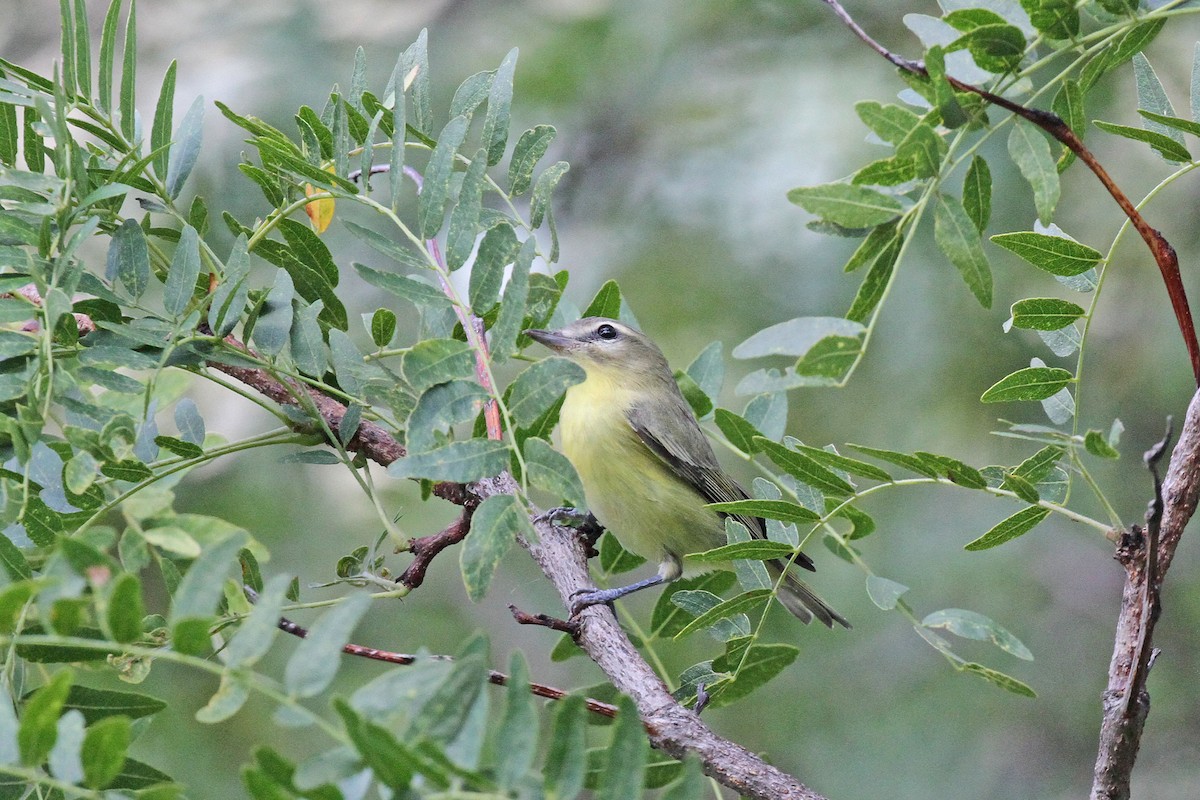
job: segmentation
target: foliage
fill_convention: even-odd
[[[515,654],[500,709],[488,701],[490,655],[484,636],[465,642],[453,661],[423,656],[383,674],[319,714],[301,700],[328,694],[355,627],[374,601],[405,596],[378,556],[384,539],[412,549],[386,509],[360,446],[366,431],[382,431],[408,449],[386,467],[389,478],[418,480],[427,493],[512,472],[520,491],[487,499],[473,511],[459,563],[469,597],[483,599],[504,553],[533,534],[534,501],[583,503],[578,476],[549,443],[563,391],[582,378],[577,367],[555,358],[525,366],[526,327],[557,327],[577,315],[566,302],[552,198],[568,164],[541,165],[556,136],[549,124],[510,133],[516,53],[461,82],[446,112],[433,108],[425,33],[400,55],[381,93],[366,85],[366,53],[358,51],[347,92],[334,88],[324,109],[299,108],[293,135],[217,102],[258,157],[237,165],[270,209],[250,224],[185,192],[201,146],[206,104],[199,97],[175,120],[176,64],[164,75],[147,131],[137,111],[136,5],[112,0],[93,61],[84,0],[62,0],[62,59],[48,77],[0,59],[0,380],[4,535],[0,537],[0,642],[6,647],[2,681],[13,701],[0,703],[0,792],[18,797],[23,784],[68,796],[179,796],[172,778],[128,756],[143,725],[165,702],[145,694],[94,689],[77,680],[81,669],[109,670],[131,684],[142,682],[158,660],[218,677],[220,687],[195,718],[209,725],[236,715],[253,694],[275,703],[277,725],[321,730],[327,749],[298,763],[265,744],[241,770],[251,797],[363,797],[374,783],[392,793],[574,797],[586,787],[616,799],[674,782],[670,796],[696,796],[698,771],[650,753],[633,705],[624,698],[612,729],[589,729],[582,698],[572,694],[549,713],[551,734],[541,737],[525,659]],[[1051,222],[1072,152],[1055,154],[1042,132],[959,89],[948,75],[1028,105],[1048,104],[1082,136],[1085,100],[1103,75],[1133,62],[1144,129],[1098,122],[1098,129],[1152,147],[1172,169],[1163,186],[1192,169],[1184,135],[1200,135],[1200,87],[1193,86],[1193,120],[1178,118],[1142,51],[1178,2],[1147,11],[1122,2],[1073,4],[1030,0],[907,18],[924,45],[925,76],[911,77],[901,105],[862,101],[855,110],[888,153],[845,180],[790,192],[822,232],[861,239],[844,270],[866,272],[844,317],[803,317],[772,325],[732,349],[735,359],[788,359],[786,368],[764,367],[740,381],[741,412],[722,407],[723,349],[714,342],[676,377],[698,416],[728,452],[760,464],[753,499],[716,509],[766,518],[768,541],[757,541],[731,520],[728,543],[695,559],[737,566],[667,586],[638,642],[647,654],[703,630],[716,641],[710,657],[664,679],[685,702],[705,693],[713,707],[737,702],[791,665],[800,649],[764,637],[779,586],[760,561],[795,558],[813,536],[864,573],[866,593],[878,608],[898,613],[954,668],[1021,696],[1034,696],[1026,683],[961,655],[944,632],[1028,661],[1034,656],[1007,628],[975,611],[948,608],[917,615],[902,584],[874,573],[862,543],[880,525],[859,507],[863,498],[915,484],[965,489],[1017,502],[1021,508],[963,546],[972,551],[1003,545],[1057,513],[1105,532],[1122,524],[1089,471],[1089,459],[1118,457],[1120,422],[1103,432],[1080,427],[1078,374],[1117,232],[1105,252],[1075,241]],[[1039,401],[1053,425],[1010,425],[1005,433],[1032,443],[1021,463],[977,468],[949,456],[860,445],[813,447],[785,433],[790,389],[845,385],[862,359],[922,220],[931,218],[934,241],[983,308],[993,303],[992,243],[1053,277],[1073,299],[1034,297],[1013,304],[1009,329],[1035,330],[1055,358],[1075,358],[1074,370],[1041,362],[996,379],[982,403]],[[347,589],[340,600],[303,603],[294,576],[262,574],[268,553],[250,532],[219,518],[174,511],[173,487],[199,466],[260,447],[290,447],[285,462],[344,466],[377,512],[385,537],[342,558],[331,581]],[[268,408],[280,426],[233,442],[213,432],[186,391],[193,377],[211,380]],[[1033,195],[1035,230],[986,234],[991,218],[992,170],[980,147],[999,135]],[[289,609],[328,605],[278,676],[258,669]],[[355,309],[343,282],[353,276],[402,300],[400,311]],[[374,254],[348,270],[321,236],[338,225]],[[617,285],[607,283],[582,313],[632,319]],[[604,579],[638,565],[610,536],[599,547]],[[1079,480],[1111,516],[1098,522],[1066,507]],[[265,399],[221,376],[267,375],[283,392]],[[218,252],[218,217],[233,241]],[[160,605],[148,584],[163,585],[170,601]]]

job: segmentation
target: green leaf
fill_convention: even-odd
[[[464,140],[470,120],[463,115],[452,119],[442,131],[428,162],[419,201],[417,233],[420,238],[431,239],[441,228],[449,192],[455,157]]]
[[[1082,274],[1096,265],[1101,260],[1101,254],[1092,248],[1065,237],[1032,232],[1015,232],[991,236],[992,242],[1014,253],[1032,265],[1057,276],[1073,276]]]
[[[510,162],[508,178],[510,196],[514,197],[522,194],[530,187],[533,172],[537,163],[545,154],[556,135],[556,129],[549,125],[538,125],[522,133],[515,146]]]
[[[441,291],[426,283],[408,276],[377,270],[355,262],[354,269],[365,282],[411,302],[420,307],[430,307],[435,309],[448,311],[451,309],[449,301]]]
[[[116,578],[108,595],[107,622],[109,633],[115,641],[123,643],[133,642],[139,638],[142,632],[142,619],[145,613],[142,597],[140,581],[135,574],[125,573]]]
[[[788,523],[800,523],[816,521],[821,517],[809,509],[789,501],[758,499],[747,499],[738,501],[711,503],[706,506],[717,513],[749,517],[759,517],[778,520]]]
[[[725,570],[716,570],[691,578],[685,578],[671,582],[665,587],[655,604],[651,622],[651,633],[653,638],[667,638],[672,637],[687,624],[694,615],[687,613],[684,609],[672,602],[671,597],[676,593],[682,591],[700,591],[718,596],[733,586],[736,581],[735,574]]]
[[[150,275],[149,251],[143,230],[134,219],[126,219],[113,235],[108,252],[106,274],[109,280],[118,279],[134,299],[140,298],[148,288]]]
[[[1143,53],[1139,52],[1133,56],[1133,63],[1138,100],[1139,112],[1146,111],[1169,117],[1175,117],[1175,111],[1153,68]],[[1149,118],[1145,125],[1147,129],[1167,136],[1176,142],[1180,147],[1184,146],[1183,135],[1176,129],[1164,125]]]
[[[909,587],[894,581],[874,575],[869,575],[866,580],[866,587],[868,595],[874,604],[882,610],[887,611],[894,609],[897,605],[901,596],[908,591]]]
[[[1065,79],[1052,102],[1052,109],[1068,126],[1082,141],[1087,129],[1087,118],[1083,92],[1078,81]],[[1075,153],[1068,148],[1064,146],[1056,167],[1061,174],[1075,159]]]
[[[189,107],[174,134],[165,180],[168,195],[172,198],[178,198],[198,159],[202,137],[204,102],[203,97],[198,96]]]
[[[661,800],[692,800],[703,796],[706,785],[706,778],[700,765],[700,759],[688,755],[684,763],[684,771],[676,781],[670,785],[661,796]]]
[[[460,564],[464,582],[469,597],[476,603],[486,594],[496,567],[519,535],[532,539],[536,537],[526,511],[518,499],[511,495],[493,495],[480,504],[471,520],[470,532],[461,550]]]
[[[747,359],[779,355],[804,356],[824,339],[831,337],[857,338],[867,331],[860,323],[837,317],[800,317],[770,326],[757,332],[735,347],[731,353],[735,359]]]
[[[64,705],[64,710],[79,710],[89,726],[102,719],[118,716],[134,719],[150,716],[166,708],[168,703],[147,695],[75,685],[71,687]]]
[[[504,714],[499,726],[497,741],[501,743],[498,749],[497,781],[502,791],[506,792],[518,786],[532,767],[537,750],[538,727],[538,716],[533,697],[529,689],[530,680],[528,667],[521,652],[517,649],[511,656]]]
[[[759,451],[753,440],[762,435],[754,426],[742,417],[724,408],[717,408],[714,413],[714,421],[722,433],[731,444],[743,453],[753,454]]]
[[[508,401],[508,411],[518,427],[528,427],[538,420],[561,396],[571,386],[582,382],[587,377],[582,368],[568,359],[557,357],[550,357],[532,365],[522,372],[512,383]]]
[[[990,308],[992,300],[992,278],[990,268],[979,237],[979,231],[972,219],[957,200],[947,195],[939,195],[935,217],[935,238],[941,250],[959,271],[965,283],[984,308]]]
[[[601,776],[602,782],[596,794],[596,800],[639,800],[642,796],[643,777],[649,757],[649,744],[635,704],[630,698],[623,696],[618,701],[619,708],[608,750],[606,766]]]
[[[1037,30],[1048,38],[1059,40],[1073,39],[1080,33],[1080,16],[1073,0],[1022,0],[1022,5],[1029,14],[1030,21]]]
[[[476,633],[455,656],[455,662],[449,674],[428,699],[410,726],[409,737],[427,737],[437,741],[452,741],[463,728],[477,697],[487,681],[488,667],[488,646],[486,637]]]
[[[17,735],[21,763],[30,766],[40,766],[49,754],[57,738],[57,723],[67,698],[73,679],[73,673],[69,670],[63,670],[57,673],[25,702]]]
[[[164,293],[164,309],[173,316],[181,315],[190,302],[195,291],[201,268],[199,248],[199,236],[195,228],[185,223],[181,231],[180,239],[177,245],[167,277]]]
[[[865,187],[842,183],[835,183],[815,186],[794,188],[788,192],[788,199],[812,214],[841,226],[851,228],[870,227],[888,222],[903,213],[903,206],[897,199]]]
[[[575,508],[582,508],[587,505],[582,484],[571,462],[543,439],[532,437],[524,442],[524,451],[528,480],[536,487],[546,491]]]
[[[753,643],[738,660],[741,664],[730,659],[730,652],[713,662],[714,669],[718,671],[731,671],[737,668],[737,678],[731,683],[725,684],[713,693],[713,698],[710,705],[717,707],[730,704],[747,695],[769,681],[793,663],[799,652],[798,648],[787,644],[771,644]]]
[[[1046,331],[1057,330],[1071,324],[1087,312],[1077,304],[1054,298],[1030,298],[1014,303],[1011,310],[1013,326],[1017,328]]]
[[[903,239],[897,236],[890,240],[889,244],[874,260],[871,267],[860,286],[852,303],[846,314],[846,319],[860,324],[865,323],[884,296],[891,279],[903,245]]]
[[[29,580],[32,576],[32,571],[26,558],[7,535],[0,535],[0,565],[11,581]]]
[[[297,303],[299,307],[294,313],[292,329],[290,333],[290,350],[293,360],[302,372],[311,376],[320,376],[328,367],[328,354],[322,335],[318,318],[323,308],[321,300],[310,305]]]
[[[980,401],[986,403],[1031,400],[1042,400],[1055,394],[1073,380],[1073,375],[1067,370],[1059,368],[1041,367],[1029,367],[1014,372],[1003,378],[983,393]]]
[[[341,650],[349,641],[354,629],[371,604],[370,595],[361,591],[348,595],[340,602],[319,616],[309,628],[308,635],[302,639],[289,659],[285,669],[284,682],[289,694],[296,697],[312,697],[324,690],[333,680],[341,664]]]
[[[506,222],[489,229],[480,241],[476,257],[471,270],[468,295],[472,310],[479,315],[486,314],[496,304],[503,282],[505,267],[514,260],[520,246],[512,226]]]
[[[94,789],[106,788],[120,775],[132,737],[131,720],[123,716],[111,716],[97,722],[88,728],[84,738],[80,754],[84,773],[84,784]]]
[[[1002,650],[1022,660],[1033,661],[1033,655],[1025,645],[1013,634],[986,616],[967,610],[950,608],[932,612],[922,620],[921,625],[927,628],[943,629],[960,637],[978,641],[990,642]]]
[[[1176,117],[1152,112],[1143,109],[1139,109],[1138,113],[1145,118],[1161,124],[1162,126],[1185,132],[1193,135],[1200,136],[1200,122],[1197,122]]]
[[[481,138],[482,145],[486,150],[486,162],[488,166],[496,165],[503,156],[506,147],[510,122],[514,75],[519,49],[513,48],[506,55],[496,72],[489,91],[488,106]]]
[[[1190,153],[1184,145],[1170,136],[1154,131],[1095,120],[1093,124],[1102,130],[1132,140],[1147,143],[1166,160],[1170,162],[1188,162],[1192,160]]]
[[[760,608],[764,607],[773,595],[773,589],[757,589],[740,594],[713,607],[696,617],[675,634],[674,639],[681,639],[693,632],[707,628],[721,620],[741,614],[752,613]]]
[[[122,0],[112,0],[106,13],[102,28],[101,45],[99,55],[98,94],[98,102],[100,110],[106,114],[110,113],[112,106],[112,91],[115,55],[115,46]]]
[[[603,284],[585,310],[581,316],[586,317],[603,317],[614,319],[619,317],[622,303],[619,286],[615,281],[610,279]]]
[[[372,314],[369,325],[369,330],[373,343],[380,348],[385,348],[392,341],[395,336],[397,324],[397,319],[394,312],[386,308],[379,308]]]
[[[417,343],[404,356],[401,363],[401,370],[406,380],[416,391],[421,392],[434,385],[456,379],[469,377],[474,374],[475,354],[468,343],[452,339],[428,339]]]
[[[414,43],[405,51],[400,60],[400,67],[393,78],[395,82],[396,100],[398,106],[402,101],[402,80],[406,79],[415,66],[416,71],[412,81],[411,90],[414,109],[415,127],[419,132],[427,134],[432,132],[431,87],[427,49],[427,29],[422,29]]]
[[[173,111],[177,64],[174,60],[168,66],[161,87],[152,126],[150,146],[152,152],[155,153],[153,161],[155,174],[160,180],[164,180],[167,173],[167,164],[173,124]]]
[[[861,101],[854,106],[856,112],[865,125],[882,140],[897,146],[920,122],[920,117],[907,108],[896,105],[883,105],[875,101]]]
[[[1102,432],[1097,430],[1089,430],[1085,435],[1084,443],[1086,451],[1101,458],[1116,459],[1120,457],[1119,451],[1107,440]]]
[[[855,185],[878,186],[897,186],[918,178],[917,165],[913,158],[897,156],[874,161],[859,169],[851,178],[851,183]]]
[[[964,179],[963,192],[963,208],[978,232],[982,234],[990,218],[991,206],[992,179],[988,163],[983,157],[975,155]]]
[[[261,352],[269,356],[278,356],[290,339],[290,333],[293,322],[293,306],[294,288],[291,276],[286,270],[277,269],[274,282],[265,299],[253,330],[253,341]]]
[[[946,50],[953,51],[966,48],[981,69],[998,74],[1004,74],[1017,69],[1022,59],[1026,45],[1025,38],[1020,29],[1006,23],[980,25],[971,29],[963,36],[948,45]],[[951,18],[956,11],[943,18],[953,25]]]
[[[910,471],[928,477],[933,478],[938,476],[938,471],[923,459],[918,456],[900,452],[854,444],[849,444],[848,446],[862,453],[880,460],[897,465]]]
[[[379,783],[394,791],[401,791],[408,788],[414,776],[414,755],[405,745],[401,744],[389,730],[359,717],[347,703],[339,699],[334,701],[334,707],[342,717],[349,737],[362,760],[370,769]],[[329,781],[323,781],[327,786]]]
[[[261,592],[250,614],[243,620],[224,651],[225,662],[230,669],[251,666],[268,653],[278,632],[278,624],[292,577],[283,573],[271,577]]]
[[[214,724],[225,721],[235,715],[244,705],[250,694],[250,687],[244,674],[227,671],[222,673],[220,682],[217,690],[203,707],[196,711],[194,718],[204,724]]]
[[[988,549],[999,545],[1016,538],[1028,532],[1038,525],[1049,513],[1049,509],[1038,506],[1030,506],[1003,520],[983,535],[965,545],[964,549],[973,551]]]
[[[852,486],[833,472],[803,453],[797,452],[764,437],[759,437],[754,440],[761,450],[766,453],[770,459],[798,480],[823,492],[839,496],[855,494]]]
[[[130,7],[126,22],[122,66],[122,72],[119,103],[119,113],[121,130],[126,140],[131,143],[136,141],[136,76],[137,54],[136,21],[136,0],[130,0]]]
[[[911,162],[918,178],[932,177],[938,174],[942,160],[946,154],[947,146],[944,140],[929,124],[922,122],[915,127],[897,147],[896,152],[897,159]]]
[[[543,769],[544,784],[547,800],[575,800],[582,790],[586,771],[586,752],[587,712],[584,698],[574,693],[559,701],[554,711],[553,726]]]
[[[962,670],[977,675],[1005,690],[1021,696],[1036,698],[1036,692],[1026,684],[1012,677],[998,671],[973,662],[963,663]]]
[[[475,246],[481,207],[482,195],[486,177],[486,155],[484,150],[480,148],[473,157],[463,176],[462,186],[459,192],[458,201],[451,213],[446,239],[446,260],[448,268],[452,271],[464,266]]]
[[[439,448],[422,453],[411,454],[390,464],[387,469],[388,475],[394,478],[424,478],[436,481],[468,482],[496,475],[508,467],[509,451],[505,442],[477,439],[454,442]]]
[[[487,393],[473,380],[454,380],[432,386],[420,395],[406,424],[406,443],[411,454],[432,449],[438,444],[438,432],[445,433],[451,425],[475,418],[480,405],[487,399]]]
[[[215,335],[222,337],[230,333],[239,321],[248,297],[247,281],[250,268],[250,263],[245,234],[241,234],[235,242],[227,259],[223,276],[212,296],[208,312],[208,322]]]
[[[491,329],[492,356],[495,363],[502,363],[516,352],[518,338],[523,327],[530,283],[530,271],[536,251],[536,239],[531,236],[524,241],[514,261],[509,280],[497,319]]]
[[[1060,196],[1060,186],[1058,172],[1048,142],[1032,124],[1019,119],[1014,124],[1008,140],[1008,150],[1019,170],[1033,190],[1035,205],[1039,219],[1044,224],[1049,224]]]
[[[759,561],[777,559],[790,559],[795,551],[794,547],[785,543],[759,539],[735,542],[702,552],[688,555],[688,561],[696,563],[723,564],[733,560],[740,559]]]
[[[237,530],[219,541],[208,546],[191,564],[173,595],[171,612],[169,620],[173,626],[180,621],[189,618],[205,617],[213,612],[221,596],[223,582],[230,566],[236,562],[239,551],[245,547],[249,540],[248,534],[241,530]]]

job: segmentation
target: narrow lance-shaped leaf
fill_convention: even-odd
[[[127,751],[132,739],[132,732],[130,720],[122,716],[114,716],[103,719],[88,728],[83,741],[80,753],[84,776],[84,784],[95,789],[106,788],[116,780],[120,775],[125,764]]]
[[[451,213],[446,240],[446,262],[450,270],[455,270],[463,266],[469,258],[477,236],[483,189],[486,175],[486,153],[481,148],[474,156],[464,175],[457,203]]]
[[[286,270],[277,269],[274,284],[268,293],[253,329],[253,341],[263,353],[269,356],[278,356],[289,341],[293,318],[292,302],[295,292],[291,277]]]
[[[1095,125],[1102,130],[1131,140],[1143,142],[1149,145],[1165,159],[1170,162],[1188,162],[1192,160],[1190,153],[1186,147],[1171,136],[1152,130],[1137,128],[1100,121],[1094,121]]]
[[[391,207],[393,211],[397,210],[405,185],[405,179],[403,168],[405,162],[406,134],[406,114],[407,102],[405,88],[401,85],[394,85],[392,116],[392,145],[389,157],[390,166],[389,179]]]
[[[1082,307],[1074,303],[1054,298],[1030,298],[1014,303],[1011,310],[1013,326],[1017,328],[1044,331],[1053,331],[1065,327],[1081,317],[1086,313]]]
[[[432,238],[441,227],[446,204],[449,194],[455,156],[464,139],[470,120],[462,115],[451,120],[440,133],[438,143],[430,157],[421,191],[418,218],[418,235],[422,238]]]
[[[1138,52],[1133,58],[1133,63],[1139,110],[1143,110],[1169,117],[1175,117],[1175,111],[1163,87],[1150,63],[1143,53]],[[1164,135],[1176,141],[1180,146],[1184,146],[1184,138],[1181,132],[1163,125],[1149,118],[1144,124],[1147,129]]]
[[[1068,126],[1082,141],[1087,129],[1087,122],[1083,92],[1076,80],[1066,79],[1052,101],[1052,109]],[[1064,146],[1057,163],[1057,169],[1061,173],[1072,163],[1076,156],[1074,152]]]
[[[181,232],[167,277],[164,293],[164,308],[171,315],[178,316],[185,310],[195,291],[201,268],[198,233],[191,225],[185,224]]]
[[[92,96],[92,81],[90,39],[91,35],[85,0],[74,0],[74,20],[76,73],[77,95],[90,101]]]
[[[166,173],[166,186],[168,194],[173,198],[178,197],[198,158],[202,136],[204,103],[203,96],[198,96],[188,109],[175,132]]]
[[[1003,378],[982,394],[981,401],[987,403],[1031,400],[1040,401],[1055,394],[1073,380],[1073,376],[1067,369],[1033,366],[1016,371]]]
[[[788,199],[812,214],[841,226],[851,228],[869,227],[882,224],[900,215],[903,207],[899,200],[863,186],[839,183],[794,188],[788,192]]]
[[[506,791],[518,785],[531,768],[537,749],[538,717],[533,697],[529,689],[529,671],[523,655],[518,649],[511,657],[504,715],[500,724],[498,740],[501,744],[499,750],[498,781],[501,789]]]
[[[492,81],[488,99],[488,106],[481,141],[487,152],[487,166],[496,165],[503,156],[507,142],[510,121],[514,74],[518,55],[518,48],[513,48],[505,56]]]
[[[536,251],[536,240],[531,236],[523,242],[514,262],[508,284],[497,320],[490,332],[491,351],[494,360],[501,364],[516,352],[516,342],[523,323],[529,291],[529,274]]]
[[[139,298],[148,289],[150,273],[149,252],[144,232],[134,219],[126,219],[113,235],[108,252],[106,274],[109,280],[118,279],[133,298]]]
[[[71,9],[71,0],[59,0],[60,10],[60,28],[61,60],[58,66],[61,71],[62,84],[68,93],[74,93],[76,88],[75,65],[76,67],[75,50],[74,19]]]
[[[524,131],[516,143],[510,162],[508,177],[510,196],[520,196],[530,187],[533,172],[537,163],[545,154],[556,135],[556,129],[549,125],[538,125],[531,129]]]
[[[602,782],[597,794],[597,800],[636,800],[642,796],[643,777],[649,754],[649,745],[635,704],[630,698],[622,696],[618,702],[619,708],[608,750],[608,759],[602,775]]]
[[[1059,198],[1060,188],[1058,172],[1047,140],[1033,125],[1017,119],[1008,140],[1009,153],[1032,189],[1039,220],[1049,225]]]
[[[176,79],[177,62],[173,60],[168,67],[162,82],[152,126],[150,146],[152,152],[155,153],[153,162],[155,173],[159,180],[165,180],[167,172],[169,151],[168,147],[173,130],[173,108]]]
[[[509,457],[509,447],[503,442],[481,439],[472,439],[467,441],[455,442],[427,452],[412,454],[391,463],[386,470],[389,476],[396,478],[424,478],[437,481],[469,482],[496,475],[508,467]]]
[[[991,206],[992,179],[988,163],[983,157],[976,155],[973,159],[964,180],[963,191],[963,208],[977,230],[981,235],[987,225],[990,218]]]
[[[134,143],[136,139],[136,76],[137,54],[136,23],[136,0],[130,0],[130,8],[126,23],[123,56],[120,95],[120,114],[121,130],[128,142]]]
[[[1092,248],[1065,237],[1033,232],[1015,232],[991,236],[992,242],[1009,250],[1036,267],[1057,276],[1076,276],[1088,271],[1100,261],[1102,255]]]
[[[947,195],[940,195],[935,214],[935,238],[942,251],[957,269],[970,290],[984,308],[990,308],[992,300],[992,278],[990,268],[979,237],[979,230],[958,201]]]
[[[57,723],[73,680],[73,673],[68,669],[55,674],[48,683],[39,688],[25,704],[17,737],[17,741],[22,763],[32,766],[39,766],[51,751],[57,737]]]
[[[574,800],[582,792],[586,770],[586,706],[583,697],[572,693],[558,703],[554,713],[553,728],[543,770],[547,800]]]

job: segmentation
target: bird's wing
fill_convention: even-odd
[[[749,494],[721,470],[709,442],[682,396],[670,404],[634,405],[626,413],[629,423],[642,442],[666,464],[676,476],[690,485],[709,503],[728,502],[749,499]],[[766,538],[765,523],[761,518],[738,515],[729,515],[743,524],[754,538]],[[811,559],[802,552],[795,560],[796,565],[809,570],[814,569]]]

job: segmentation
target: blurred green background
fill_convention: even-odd
[[[784,194],[793,186],[836,180],[880,155],[853,112],[858,99],[892,101],[903,84],[816,0],[613,2],[603,0],[463,1],[156,0],[140,4],[141,110],[148,116],[166,64],[179,59],[178,115],[198,93],[208,100],[201,166],[188,188],[245,220],[268,212],[260,194],[236,169],[244,136],[210,105],[217,99],[287,130],[300,103],[321,107],[333,82],[348,84],[355,47],[365,46],[372,86],[380,91],[400,51],[427,26],[439,118],[458,82],[519,47],[513,130],[548,121],[560,132],[545,164],[562,157],[573,165],[555,197],[569,301],[582,308],[605,279],[617,278],[636,316],[679,368],[716,338],[731,347],[764,326],[802,315],[840,315],[853,297],[859,278],[839,271],[856,242],[816,235]],[[957,650],[1032,684],[1040,697],[1024,700],[954,671],[896,615],[879,611],[866,597],[862,574],[816,545],[817,587],[856,626],[849,632],[804,628],[779,614],[771,634],[803,649],[795,666],[742,704],[706,715],[711,725],[833,798],[1063,798],[1084,796],[1089,785],[1122,576],[1108,543],[1091,531],[1053,519],[1000,549],[968,554],[961,548],[1018,506],[965,491],[900,489],[874,495],[868,506],[880,529],[860,547],[877,573],[907,585],[918,616],[948,606],[987,614],[1022,639],[1037,658],[1024,664],[988,646],[962,643]],[[997,418],[1044,423],[1038,404],[982,406],[977,398],[992,382],[1036,357],[1067,368],[1030,332],[1001,333],[1011,303],[1026,296],[1065,295],[1054,281],[986,244],[997,275],[994,308],[982,311],[925,232],[902,266],[867,357],[847,389],[793,392],[789,432],[812,444],[855,442],[886,448],[944,452],[976,465],[1017,463],[1033,446],[991,435]],[[1168,413],[1181,418],[1192,390],[1186,356],[1153,262],[1131,235],[1116,255],[1091,337],[1080,427],[1107,429],[1115,416],[1126,424],[1121,461],[1096,465],[1096,474],[1126,523],[1141,519],[1150,485],[1139,454],[1160,436]],[[305,585],[330,579],[336,557],[376,538],[379,524],[352,480],[335,469],[278,464],[279,453],[262,452],[197,471],[180,487],[180,506],[223,515],[245,526],[274,552],[265,570],[298,574]],[[505,605],[558,613],[559,603],[523,552],[512,553],[484,603],[466,600],[453,553],[438,559],[426,585],[403,602],[378,603],[354,640],[387,650],[452,652],[474,628],[489,631],[498,669],[515,647],[527,652],[534,679],[571,688],[598,682],[600,675],[585,659],[550,664],[551,634],[514,626]],[[1162,651],[1150,680],[1153,704],[1135,780],[1135,797],[1192,798],[1200,795],[1200,705],[1195,686],[1199,607],[1197,543],[1185,538],[1169,580],[1156,644]],[[155,694],[191,686],[149,729],[136,754],[192,785],[196,797],[241,797],[237,769],[256,740],[274,740],[293,759],[314,751],[308,732],[274,729],[268,704],[251,704],[229,722],[205,728],[189,720],[216,687],[207,677],[168,681],[160,664],[145,689]],[[6,0],[0,7],[0,51],[11,60],[48,72],[58,46],[57,5],[49,0]],[[1078,163],[1065,175],[1057,222],[1072,236],[1104,251],[1122,218]],[[1181,180],[1147,212],[1176,246],[1192,297],[1199,297],[1195,181]],[[1147,53],[1178,107],[1184,110],[1197,25],[1185,16],[1172,22]],[[1093,132],[1090,137],[1101,160],[1136,200],[1168,172],[1151,150]],[[1030,229],[1033,201],[998,142],[986,146],[996,180],[992,232]],[[940,14],[935,3],[850,2],[847,9],[885,44],[906,54],[919,52],[902,14]],[[195,387],[210,429],[236,438],[271,424],[261,412],[214,386]],[[1138,125],[1129,65],[1104,79],[1088,117]],[[436,532],[453,512],[438,500],[424,506],[407,486],[388,486],[388,499],[412,536]],[[666,654],[675,671],[720,650],[701,636]],[[345,276],[352,316],[392,302]],[[348,663],[340,678],[343,692],[383,671],[376,663]],[[336,225],[327,237],[341,263],[367,258]],[[755,366],[729,361],[724,403],[741,410],[731,387]],[[631,601],[633,613],[647,619],[652,597]],[[1097,505],[1078,491],[1079,510],[1099,515]],[[280,638],[278,666],[295,645]],[[91,4],[94,29],[104,8]]]

